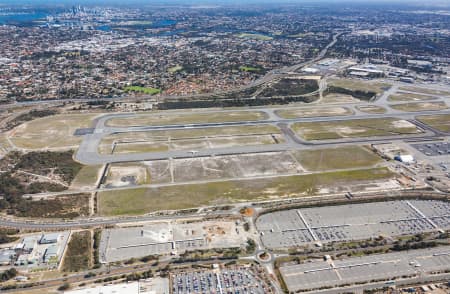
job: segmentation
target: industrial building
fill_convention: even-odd
[[[60,234],[58,233],[52,233],[50,234],[44,234],[42,235],[40,240],[39,241],[40,244],[50,244],[57,243],[60,236]]]

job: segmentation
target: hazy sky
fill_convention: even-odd
[[[37,5],[44,4],[63,4],[67,5],[90,4],[99,4],[103,5],[112,4],[119,4],[123,5],[132,4],[149,4],[153,3],[164,4],[189,4],[193,5],[200,4],[244,4],[269,3],[273,4],[282,3],[306,3],[310,4],[315,3],[344,3],[348,4],[353,3],[358,3],[362,4],[366,3],[375,4],[390,4],[401,3],[418,5],[423,6],[435,5],[444,6],[450,6],[450,0],[124,0],[48,0],[0,0],[0,6],[7,4],[15,4],[19,5],[24,4],[32,4]]]

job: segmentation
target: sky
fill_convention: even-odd
[[[209,3],[224,3],[222,4],[231,3],[268,3],[294,3],[331,2],[337,3],[341,2],[346,3],[391,3],[395,2],[400,3],[448,3],[450,0],[244,0],[246,1],[238,0],[129,0],[125,1],[121,0],[0,0],[0,3],[27,3],[32,4],[63,3],[67,4],[78,3],[100,3],[105,4],[112,3],[131,3],[180,3],[186,4]]]
[[[92,5],[97,4],[101,5],[128,4],[149,4],[153,3],[162,4],[186,4],[190,5],[205,4],[247,4],[268,3],[272,4],[283,3],[344,3],[348,4],[352,3],[371,4],[393,4],[397,3],[412,4],[422,6],[428,6],[432,5],[443,6],[450,6],[450,0],[125,0],[127,1],[121,0],[0,0],[0,7],[6,5],[22,5],[26,4],[43,5],[48,4],[52,5],[56,4],[75,5]]]

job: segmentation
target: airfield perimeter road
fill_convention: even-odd
[[[196,157],[267,152],[282,151],[296,149],[306,149],[318,146],[331,146],[339,144],[356,144],[373,143],[409,139],[431,139],[443,134],[416,121],[415,117],[421,115],[444,114],[450,114],[450,110],[436,111],[404,112],[391,109],[384,114],[367,114],[354,112],[354,115],[344,116],[309,117],[289,119],[279,118],[274,111],[281,108],[258,108],[254,111],[265,112],[270,119],[257,121],[247,121],[216,123],[209,123],[162,125],[146,126],[114,127],[108,127],[105,122],[116,117],[133,117],[137,114],[109,114],[97,119],[94,133],[85,135],[75,157],[81,163],[90,165],[132,161],[153,160],[172,158],[186,158],[194,156],[193,152],[188,150],[176,150],[164,152],[156,152],[129,154],[110,154],[102,155],[97,152],[103,136],[116,133],[139,132],[162,130],[182,130],[238,126],[261,125],[271,125],[280,127],[286,139],[286,143],[278,144],[226,147],[228,148],[203,149],[194,151]],[[297,122],[325,122],[380,118],[390,118],[390,117],[408,120],[423,130],[423,133],[402,135],[371,137],[345,138],[341,139],[317,141],[306,141],[298,137],[288,126]],[[330,107],[326,105],[319,107]]]

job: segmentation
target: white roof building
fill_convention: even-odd
[[[414,157],[412,155],[408,154],[404,155],[399,155],[395,156],[395,160],[397,160],[404,163],[410,163],[414,162]]]

